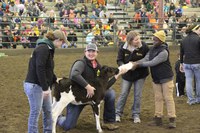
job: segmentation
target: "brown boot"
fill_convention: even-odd
[[[154,117],[152,122],[147,125],[151,126],[162,126],[162,118],[160,117],[154,116],[156,117]]]
[[[176,128],[176,125],[175,118],[169,118],[169,123],[168,127],[171,128]]]
[[[112,131],[116,130],[120,127],[116,125],[117,124],[111,123],[102,123],[102,129],[104,129]]]

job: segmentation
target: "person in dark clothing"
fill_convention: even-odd
[[[140,117],[140,108],[141,102],[142,90],[145,80],[149,73],[148,70],[148,68],[138,68],[134,70],[130,70],[122,76],[121,91],[116,107],[116,121],[118,122],[122,121],[120,119],[122,115],[125,105],[128,95],[133,84],[134,88],[133,90],[134,92],[134,103],[132,107],[132,117],[134,121],[134,123],[139,123],[141,122]],[[117,64],[120,66],[129,62],[130,61],[137,61],[145,57],[149,50],[148,46],[143,42],[140,39],[140,34],[134,31],[130,31],[127,36],[126,41],[127,39],[126,43],[119,48],[117,60]]]
[[[35,34],[33,30],[29,35],[28,39],[30,43],[30,47],[28,48],[35,48],[36,47],[36,43],[35,43],[38,39],[39,38],[36,34],[36,32]]]
[[[136,63],[132,63],[134,64],[133,68],[140,67],[150,67],[151,74],[153,81],[153,86],[155,98],[155,108],[154,121],[149,125],[154,126],[160,126],[162,125],[163,107],[164,101],[165,101],[167,108],[167,112],[169,119],[169,123],[168,127],[170,128],[174,128],[176,127],[176,123],[175,122],[176,116],[175,105],[173,97],[173,90],[174,86],[173,79],[173,73],[171,65],[169,59],[169,50],[167,44],[165,43],[166,37],[166,33],[162,30],[153,34],[153,43],[154,45],[149,51],[144,58],[140,60]]]
[[[51,89],[50,89],[53,83],[56,82],[56,77],[54,73],[54,52],[56,47],[61,47],[63,41],[67,42],[66,37],[63,32],[59,30],[54,30],[56,31],[51,31],[47,33],[46,38],[40,39],[37,40],[37,46],[34,50],[29,61],[28,72],[26,78],[24,82],[24,90],[26,95],[27,95],[30,107],[30,113],[28,123],[28,133],[38,133],[38,124],[39,116],[42,109],[43,112],[43,132],[48,133],[52,133],[52,104],[51,93]]]
[[[180,54],[178,54],[178,58],[179,57],[175,64],[176,79],[176,93],[177,97],[180,97],[185,95],[184,89],[185,87],[185,73],[180,71]]]
[[[78,39],[77,38],[76,32],[75,34],[73,29],[70,29],[70,33],[68,34],[67,39],[69,41],[70,45],[69,47],[73,47],[73,45],[76,49],[77,45],[76,44]]]
[[[97,77],[97,74],[101,67],[99,63],[96,59],[96,58],[98,54],[98,49],[96,45],[94,44],[88,44],[85,50],[85,54],[84,58],[79,60],[75,61],[71,68],[70,76],[69,76],[71,80],[78,84],[87,90],[87,97],[89,98],[93,96],[95,88],[89,84],[90,83],[88,82]],[[114,90],[110,88],[106,91],[104,99],[105,103],[104,104],[104,112],[103,116],[104,122],[105,123],[102,127],[102,128],[106,128],[109,130],[114,130],[118,128],[118,126],[114,125],[115,119],[115,94]],[[57,124],[67,131],[75,127],[79,116],[85,105],[77,105],[69,104],[66,108],[66,116],[59,116],[58,119]],[[108,81],[108,85],[109,87],[113,85],[116,80],[121,73],[120,71],[119,74],[116,75]]]
[[[200,25],[191,25],[186,31],[186,32],[188,35],[181,41],[180,50],[180,71],[185,72],[186,82],[186,91],[188,99],[187,103],[190,105],[197,104],[195,103],[200,103],[200,36],[199,38],[200,32]],[[194,85],[196,88],[196,93],[194,96]],[[194,84],[193,82],[195,79],[195,85],[192,84]]]

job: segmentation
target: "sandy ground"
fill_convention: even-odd
[[[29,107],[27,98],[23,90],[23,81],[25,78],[27,71],[28,60],[31,54],[31,50],[0,50],[0,53],[4,53],[8,55],[7,57],[0,57],[0,80],[0,110],[0,133],[27,133],[27,124],[29,111]],[[174,96],[176,105],[177,115],[177,128],[172,130],[167,129],[168,119],[166,116],[166,108],[164,108],[165,112],[164,121],[164,125],[161,127],[151,127],[147,125],[152,119],[154,112],[154,99],[152,87],[151,82],[151,77],[149,76],[146,81],[144,87],[142,99],[141,116],[142,124],[134,124],[131,118],[131,109],[133,101],[133,90],[129,95],[124,112],[121,123],[116,123],[120,126],[119,130],[113,131],[115,133],[169,133],[173,132],[178,133],[200,133],[200,116],[199,118],[200,110],[200,105],[196,105],[190,106],[186,104],[187,98],[185,97],[176,97],[174,91]],[[83,55],[83,50],[67,51],[69,50],[56,50],[55,61],[55,72],[58,77],[68,76],[71,65],[77,58],[81,58]],[[71,133],[92,133],[96,132],[95,125],[95,120],[93,116],[92,110],[90,106],[87,106],[82,112],[77,124],[76,128],[68,132]],[[111,66],[116,66],[116,59],[117,53],[116,49],[101,49],[98,58],[101,64],[105,64]],[[171,54],[170,56],[173,68],[174,68],[174,64],[177,58],[176,55],[178,51],[178,47],[170,47]],[[120,78],[113,86],[116,92],[116,98],[118,98],[120,91]],[[57,133],[64,133],[65,131],[57,126]],[[41,119],[40,120],[40,132],[42,132],[42,128]],[[112,131],[105,131],[103,132],[108,133]]]

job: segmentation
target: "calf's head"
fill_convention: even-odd
[[[114,67],[102,66],[102,68],[100,70],[100,75],[98,76],[105,78],[109,78],[113,76],[114,76],[114,75],[119,73],[119,69]]]

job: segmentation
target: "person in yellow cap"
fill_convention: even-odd
[[[153,42],[154,46],[150,48],[149,52],[148,52],[144,58],[138,61],[133,63],[133,68],[131,69],[135,69],[137,67],[150,67],[151,74],[153,81],[153,86],[155,98],[155,108],[154,121],[148,125],[155,126],[161,126],[162,124],[163,109],[164,101],[165,101],[167,108],[167,112],[169,119],[169,128],[175,128],[176,126],[175,120],[176,116],[175,105],[173,97],[173,90],[174,86],[173,81],[173,73],[171,65],[169,59],[169,51],[168,46],[165,42],[166,40],[166,36],[165,32],[161,30],[153,34]]]

